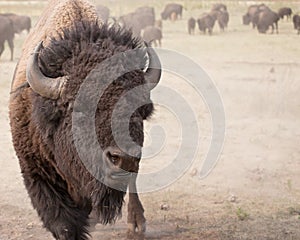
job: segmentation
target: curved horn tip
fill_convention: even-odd
[[[26,71],[26,77],[27,81],[34,92],[35,92],[43,97],[53,99],[58,99],[62,90],[65,79],[64,77],[52,78],[45,76],[41,71],[38,64],[38,57],[40,50],[43,46],[41,40],[34,49],[33,53],[30,56],[28,60]]]
[[[146,83],[148,83],[150,86],[150,90],[154,88],[158,83],[160,79],[162,70],[161,67],[161,63],[159,58],[157,54],[153,48],[146,45],[148,45],[146,42],[145,44],[147,47],[147,51],[149,58],[149,63],[148,68],[145,73],[145,77]]]

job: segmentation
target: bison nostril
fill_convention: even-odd
[[[110,160],[114,165],[118,165],[118,164],[120,161],[120,157],[115,155],[110,155],[109,160],[110,158]]]

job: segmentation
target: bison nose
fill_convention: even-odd
[[[129,149],[127,153],[125,153],[118,148],[116,147],[109,147],[104,150],[103,154],[103,158],[111,169],[120,170],[124,170],[128,172],[137,172],[138,170],[139,165],[139,161],[141,157],[141,148]]]

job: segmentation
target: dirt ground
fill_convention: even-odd
[[[198,17],[203,10],[196,9],[185,12],[182,20],[174,22],[164,21],[162,48],[178,52],[188,57],[202,67],[213,81],[221,96],[226,116],[226,131],[224,144],[218,163],[209,175],[202,180],[198,176],[200,167],[204,160],[210,143],[212,128],[209,110],[201,97],[187,81],[169,72],[164,72],[160,84],[178,92],[188,102],[196,117],[196,123],[199,128],[199,145],[191,166],[177,181],[156,191],[140,194],[145,210],[147,221],[146,239],[175,239],[242,240],[262,239],[295,240],[300,239],[300,104],[300,39],[290,21],[283,20],[279,21],[279,34],[270,34],[260,35],[250,27],[241,25],[241,17],[244,12],[229,8],[230,20],[228,30],[221,32],[216,24],[213,36],[202,35],[196,29],[196,34],[191,36],[187,34],[186,21],[191,16]],[[0,182],[0,240],[29,240],[52,239],[51,235],[45,230],[31,205],[23,184],[17,159],[12,146],[8,117],[8,100],[13,72],[21,52],[21,45],[26,36],[26,32],[16,37],[15,58],[13,62],[9,62],[9,51],[6,49],[0,60]],[[146,137],[151,135],[151,127],[160,126],[164,129],[166,137],[163,148],[157,155],[141,162],[141,173],[158,171],[170,163],[181,145],[180,122],[171,112],[158,103],[153,117],[146,125]],[[111,226],[97,226],[92,235],[93,239],[124,239],[126,231],[126,206],[122,218]],[[151,145],[151,139],[146,139],[146,144]]]

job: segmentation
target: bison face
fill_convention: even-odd
[[[36,47],[35,52],[29,60],[27,71],[27,80],[33,90],[34,112],[35,120],[40,127],[44,139],[49,147],[49,152],[53,154],[63,177],[75,177],[82,184],[89,184],[82,181],[78,168],[87,168],[92,175],[108,186],[125,191],[132,172],[137,174],[144,139],[143,126],[143,121],[151,115],[153,107],[150,97],[150,91],[159,81],[161,72],[159,59],[153,49],[148,48],[135,55],[127,55],[127,50],[138,49],[141,45],[131,38],[131,33],[126,31],[121,33],[119,29],[112,29],[105,25],[84,25],[80,23],[75,30],[66,30],[60,40],[53,40],[44,50],[41,43]],[[122,71],[132,64],[136,67],[119,75],[114,76],[116,72]],[[140,68],[146,64],[147,55],[150,61],[146,70]],[[81,38],[75,40],[73,35],[79,33]],[[112,61],[104,61],[108,59],[116,59]],[[63,160],[68,158],[68,164]]]
[[[168,18],[168,14],[166,12],[162,12],[161,14],[161,18],[164,20],[166,20]]]
[[[251,20],[249,15],[247,14],[245,15],[243,15],[243,24],[245,25],[249,25]]]
[[[259,33],[263,33],[264,34],[268,31],[269,27],[268,25],[264,24],[259,24],[257,27]]]

